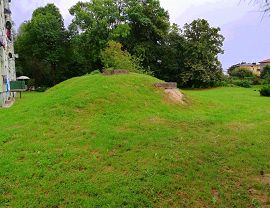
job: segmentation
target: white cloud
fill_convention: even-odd
[[[75,5],[78,0],[27,0],[23,0],[17,1],[13,0],[12,3],[13,10],[22,13],[26,13],[27,11],[27,18],[30,18],[32,11],[37,7],[46,5],[48,3],[53,3],[59,7],[62,14],[64,18],[68,17],[69,15],[68,9],[72,6]],[[177,20],[175,19],[189,8],[219,1],[220,0],[188,0],[190,1],[184,0],[160,0],[162,6],[170,12],[171,17],[172,21]],[[19,20],[22,21],[22,19]],[[83,0],[86,1],[88,0]]]
[[[193,7],[204,5],[215,2],[217,2],[220,0],[188,0],[190,1],[184,0],[160,0],[162,7],[163,7],[169,11],[170,15],[172,21],[175,22],[177,18],[178,17],[187,10],[192,8]]]

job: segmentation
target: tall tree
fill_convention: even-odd
[[[69,10],[74,17],[71,24],[69,28],[73,35],[72,41],[73,49],[73,53],[77,61],[81,64],[87,68],[86,71],[94,70],[101,67],[100,52],[107,46],[107,42],[115,36],[118,37],[125,36],[129,29],[126,25],[120,25],[119,20],[120,20],[119,13],[116,2],[112,0],[95,0],[88,2],[79,2]]]
[[[185,24],[183,31],[183,35],[185,39],[185,43],[184,66],[182,71],[180,74],[181,79],[181,83],[186,86],[193,87],[205,87],[213,85],[217,81],[221,79],[222,75],[222,69],[220,61],[218,59],[218,54],[223,54],[223,49],[222,49],[224,38],[220,33],[220,28],[211,27],[207,21],[203,19],[194,20],[191,24]]]
[[[155,71],[155,75],[160,78],[166,81],[168,81],[179,82],[180,80],[179,76],[184,66],[184,58],[185,44],[185,40],[182,34],[182,32],[178,25],[174,24],[171,27],[169,32],[165,39],[164,43],[161,46],[161,50],[158,55],[159,58],[158,63],[159,65],[158,70]]]
[[[43,64],[43,69],[44,71],[49,64],[50,70],[51,84],[55,85],[57,81],[56,74],[59,73],[56,68],[60,66],[61,61],[65,55],[65,48],[67,36],[64,26],[63,19],[58,8],[53,4],[49,4],[44,7],[40,7],[33,12],[32,19],[28,22],[23,25],[17,39],[17,43],[16,44],[18,49],[21,54],[27,51],[25,58],[30,62],[35,59],[39,64]]]
[[[88,2],[80,2],[70,9],[70,13],[74,16],[70,29],[75,34],[74,39],[75,47],[80,45],[80,49],[75,53],[92,68],[100,67],[100,51],[104,49],[109,40],[114,40],[122,43],[127,50],[133,55],[139,56],[143,61],[144,67],[153,69],[157,67],[157,59],[156,52],[160,50],[160,45],[162,44],[164,37],[168,32],[170,26],[168,13],[161,7],[158,0],[146,0],[142,1],[132,0],[95,0]]]
[[[126,39],[122,41],[123,43],[133,55],[140,57],[143,61],[143,66],[148,69],[155,72],[159,71],[159,65],[158,60],[160,59],[159,55],[162,50],[162,46],[169,31],[170,27],[169,16],[168,12],[161,7],[159,0],[146,0],[142,1],[132,0],[126,0],[124,11],[125,15],[124,16],[129,25],[131,29],[130,35]]]

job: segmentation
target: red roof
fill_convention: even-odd
[[[270,63],[270,59],[266,59],[268,60],[261,61],[260,63]]]

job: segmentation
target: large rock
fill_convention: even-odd
[[[120,69],[116,69],[114,70],[103,70],[103,75],[107,75],[108,76],[113,75],[128,74],[129,74],[129,71],[127,70]]]
[[[177,89],[177,83],[173,82],[165,82],[163,83],[157,83],[153,85],[157,88],[168,89]]]

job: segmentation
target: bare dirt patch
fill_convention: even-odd
[[[268,174],[261,176],[261,179],[260,179],[262,182],[263,183],[266,185],[270,185],[270,174]]]
[[[179,89],[166,89],[165,92],[170,100],[174,101],[175,102],[182,103],[183,105],[184,101],[184,96],[180,91]]]
[[[251,198],[257,200],[261,205],[261,207],[269,208],[270,206],[270,199],[269,194],[267,191],[259,190],[255,189],[257,188],[252,187],[248,189],[248,192]],[[268,186],[270,185],[270,174],[264,174],[254,179],[261,184]]]
[[[259,202],[261,203],[262,207],[266,207],[265,208],[270,206],[270,203],[269,198],[267,194],[268,193],[264,193],[253,188],[250,188],[248,191],[250,196],[254,199],[255,199]]]
[[[233,131],[245,131],[245,130],[254,128],[257,126],[254,124],[249,124],[238,122],[232,122],[228,124],[228,128]]]
[[[220,198],[220,196],[218,190],[214,189],[212,189],[211,192],[212,196],[217,200],[221,199]]]

